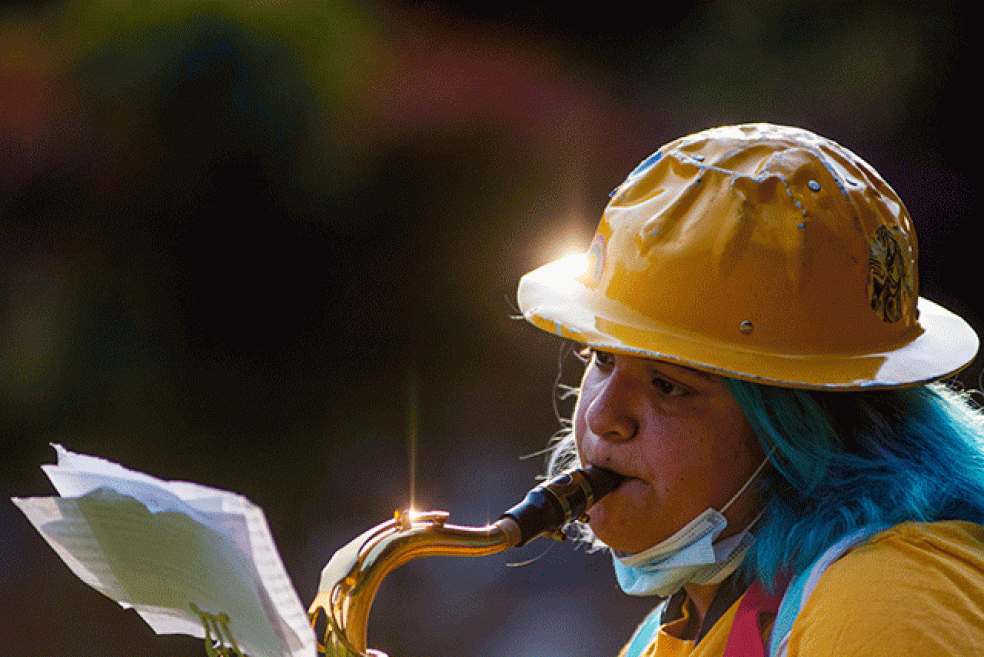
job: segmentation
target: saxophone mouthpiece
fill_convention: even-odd
[[[585,477],[589,479],[594,495],[594,499],[589,505],[589,507],[603,497],[612,492],[622,484],[627,477],[610,470],[604,469],[594,465],[588,465],[582,470],[577,471],[583,473]]]
[[[626,479],[623,475],[591,465],[557,476],[533,488],[521,502],[503,513],[499,522],[511,520],[517,527],[515,546],[521,546],[540,535],[557,533],[570,522],[581,518],[589,508],[604,496],[616,489]]]

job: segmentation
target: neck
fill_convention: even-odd
[[[709,608],[714,599],[721,584],[701,584],[687,583],[683,587],[692,603],[693,603],[694,617],[688,625],[689,633],[693,635],[687,638],[695,639],[701,629],[707,614]]]

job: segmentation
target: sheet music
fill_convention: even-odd
[[[170,482],[127,469],[110,461],[72,452],[57,444],[58,464],[41,466],[61,497],[12,498],[65,563],[80,579],[127,608],[134,608],[157,634],[185,634],[205,638],[202,620],[190,605],[213,615],[228,614],[228,629],[241,650],[252,657],[314,657],[317,643],[305,611],[281,561],[262,510],[243,496],[189,482]]]

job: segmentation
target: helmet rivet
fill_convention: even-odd
[[[820,185],[817,181],[813,180],[809,180],[808,185],[809,189],[815,192],[821,191],[820,190]]]
[[[741,322],[739,328],[740,332],[747,335],[751,333],[753,329],[752,323],[748,319]]]
[[[805,229],[806,225],[805,222],[801,222],[798,224],[798,228],[801,229]]]

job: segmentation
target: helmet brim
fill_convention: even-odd
[[[858,390],[915,386],[945,378],[961,370],[973,360],[979,348],[979,337],[964,319],[922,296],[918,300],[918,323],[922,330],[909,342],[878,353],[781,353],[752,350],[739,343],[715,342],[655,321],[609,298],[601,291],[583,284],[578,278],[576,259],[567,258],[542,266],[521,278],[517,294],[518,304],[525,318],[540,329],[595,348],[659,360],[739,379],[786,387],[821,389]]]

